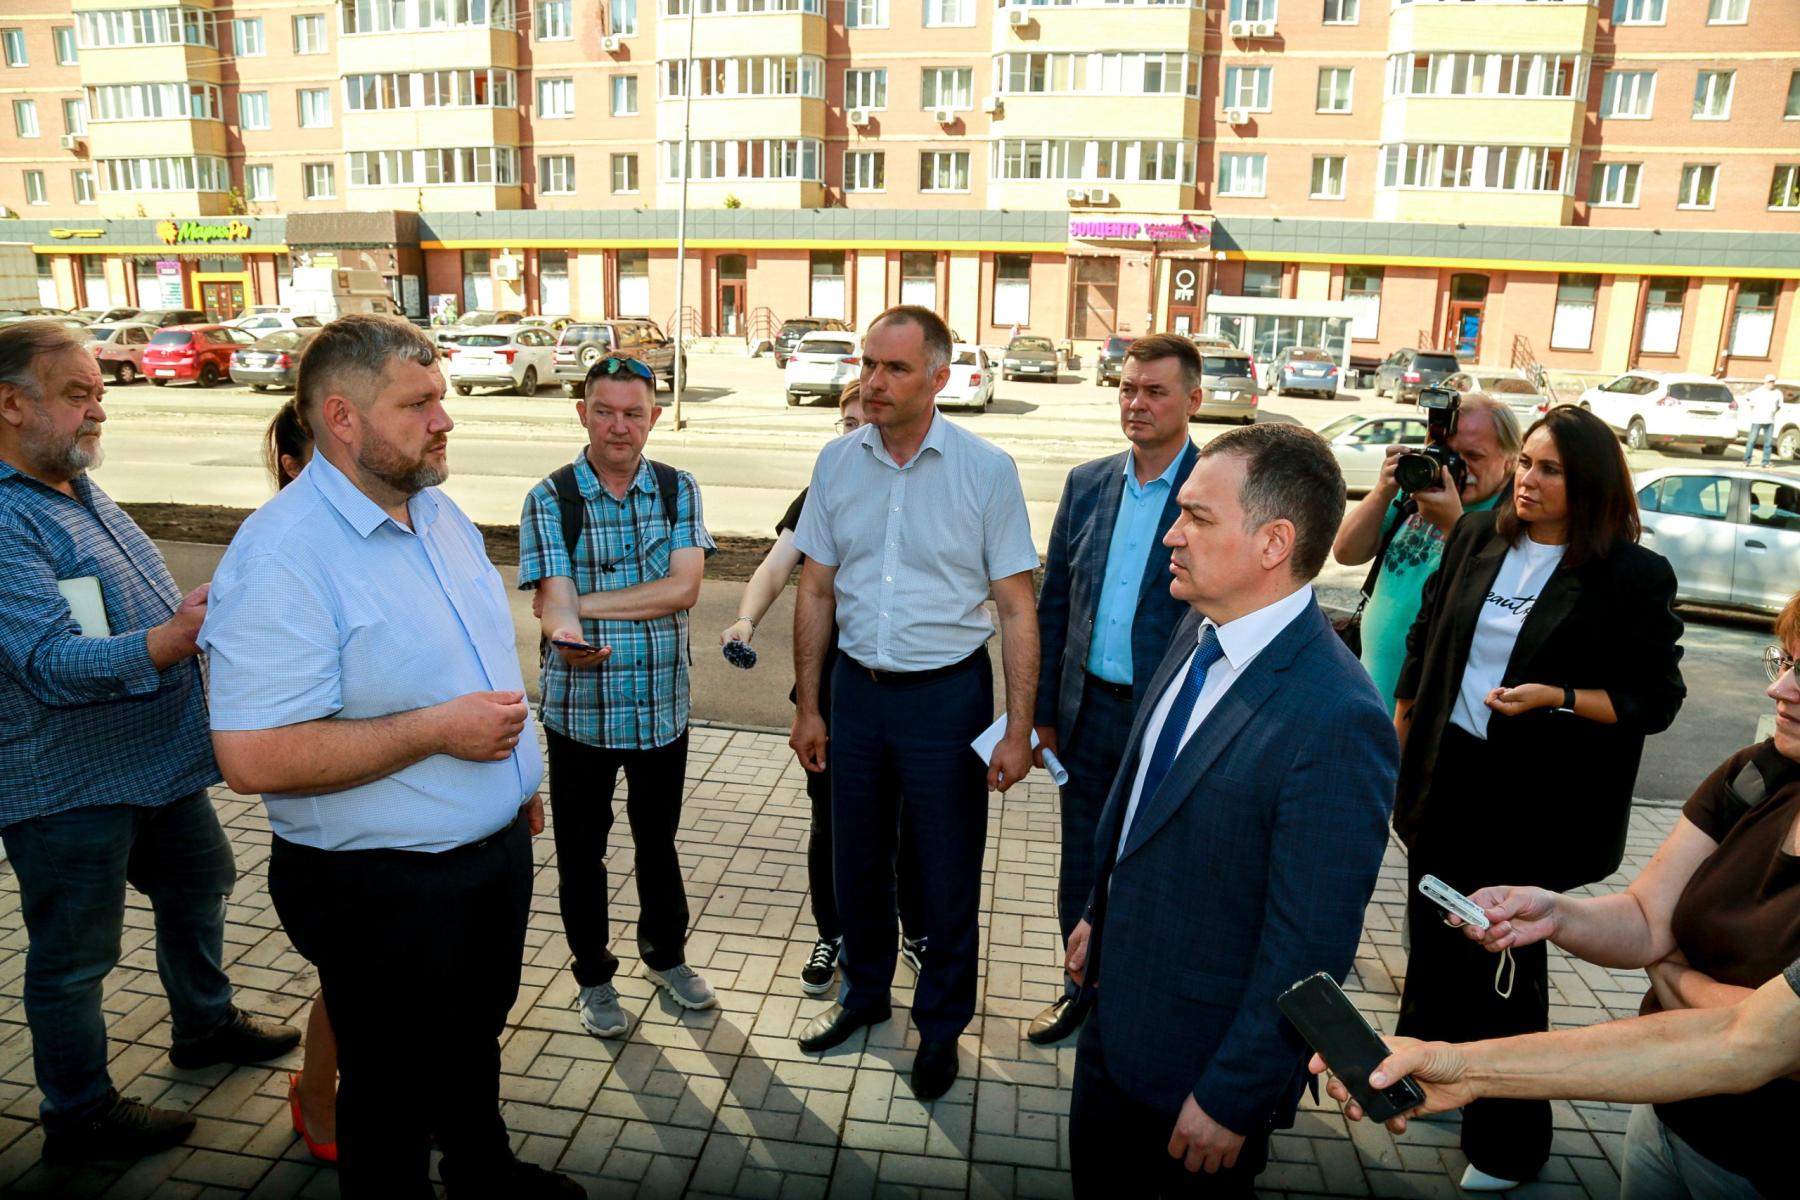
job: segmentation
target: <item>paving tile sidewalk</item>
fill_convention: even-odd
[[[802,1055],[792,1038],[828,1001],[804,997],[796,979],[814,934],[806,901],[809,809],[800,772],[782,737],[764,732],[695,727],[681,847],[694,923],[688,958],[719,990],[720,1008],[699,1014],[678,1010],[635,973],[636,897],[627,824],[619,820],[610,860],[621,991],[636,1024],[627,1040],[595,1040],[580,1029],[557,908],[550,836],[536,842],[537,874],[522,988],[502,1052],[504,1113],[521,1156],[576,1175],[594,1196],[816,1197],[1066,1197],[1067,1106],[1074,1047],[1031,1047],[1023,1029],[1059,986],[1055,899],[1059,833],[1054,789],[1040,772],[992,804],[983,880],[984,968],[979,1013],[962,1040],[963,1078],[937,1103],[916,1102],[904,1078],[918,1037],[908,1021],[911,971],[898,967],[895,1019],[824,1056]],[[300,1055],[263,1067],[182,1072],[168,1064],[169,1014],[155,970],[150,908],[132,892],[121,964],[105,983],[115,1082],[126,1095],[191,1110],[201,1119],[191,1141],[118,1173],[44,1167],[29,1040],[20,1002],[26,943],[14,874],[0,867],[0,1194],[121,1197],[337,1197],[335,1172],[315,1165],[290,1130],[285,1092]],[[1401,1139],[1308,1104],[1293,1131],[1276,1136],[1263,1196],[1449,1196],[1463,1165],[1453,1125],[1421,1124]],[[214,792],[241,871],[228,911],[226,961],[242,1007],[303,1025],[317,975],[289,946],[266,895],[269,832],[259,803],[220,788]],[[1626,1111],[1618,1106],[1557,1103],[1554,1153],[1541,1181],[1514,1193],[1517,1197],[1614,1197]],[[1390,847],[1349,988],[1379,1026],[1390,1029],[1397,1006],[1404,860]],[[1552,951],[1553,1022],[1579,1025],[1636,1011],[1643,975],[1576,964]],[[1647,860],[1676,817],[1674,808],[1640,808],[1633,820],[1626,873]]]

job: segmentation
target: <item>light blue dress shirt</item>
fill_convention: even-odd
[[[1127,459],[1119,508],[1110,539],[1103,581],[1098,598],[1086,671],[1102,679],[1125,687],[1133,684],[1132,630],[1143,581],[1143,574],[1152,548],[1165,531],[1159,528],[1160,517],[1176,482],[1185,447],[1159,476],[1142,485],[1136,478],[1133,459]]]
[[[209,659],[212,728],[217,731],[262,730],[330,717],[366,719],[429,707],[475,691],[524,691],[513,626],[502,578],[488,560],[480,534],[466,516],[435,487],[409,500],[410,531],[393,520],[320,454],[298,478],[244,522],[214,575],[208,614],[199,640]],[[482,839],[507,826],[541,782],[543,767],[535,728],[528,720],[511,757],[501,762],[471,762],[440,753],[366,785],[318,796],[264,795],[274,833],[294,843],[326,850],[386,848],[438,852]]]

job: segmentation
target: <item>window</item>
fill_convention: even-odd
[[[1720,120],[1729,119],[1735,75],[1735,71],[1702,71],[1698,72],[1691,115],[1696,119],[1707,119]]]
[[[567,40],[573,38],[572,0],[537,0],[535,12],[535,36],[538,41]]]
[[[1379,335],[1379,324],[1384,268],[1379,266],[1347,266],[1344,277],[1344,299],[1357,305],[1359,310],[1351,323],[1351,338],[1361,340],[1375,340]]]
[[[1031,258],[1029,254],[997,253],[994,257],[995,272],[992,317],[993,324],[1002,327],[1030,325],[1030,276]]]
[[[1641,163],[1602,163],[1595,165],[1591,179],[1589,200],[1591,205],[1602,207],[1635,207],[1638,203]]]
[[[1567,169],[1572,157],[1564,148],[1535,146],[1489,146],[1452,144],[1406,145],[1384,145],[1382,187],[1463,190],[1535,192],[1570,192],[1574,174]]]
[[[89,121],[135,120],[175,118],[222,120],[223,114],[220,89],[216,85],[203,83],[102,85],[89,89],[90,105],[87,113]]]
[[[480,309],[490,309],[494,307],[493,298],[492,253],[486,249],[476,250],[463,250],[462,255],[463,291],[463,307],[465,312]]]
[[[301,55],[322,54],[327,52],[327,38],[325,17],[321,14],[299,15],[293,18],[293,34],[295,53]]]
[[[48,201],[44,173],[40,170],[28,170],[23,173],[27,203],[33,205],[46,205]]]
[[[974,25],[974,0],[923,0],[923,24],[927,27],[968,26]]]
[[[901,256],[901,283],[900,300],[902,304],[916,305],[935,311],[937,307],[938,285],[938,257],[935,252],[922,251],[918,252],[903,252]]]
[[[217,47],[216,24],[212,13],[193,8],[164,7],[86,11],[76,13],[79,46],[98,47],[182,44]]]
[[[1709,0],[1707,24],[1743,24],[1747,22],[1749,0]]]
[[[299,123],[302,128],[324,128],[332,125],[331,116],[330,93],[328,89],[301,89],[298,93]]]
[[[846,151],[844,158],[844,187],[846,191],[867,192],[885,191],[885,153],[878,151]]]
[[[340,0],[344,34],[480,27],[512,29],[516,26],[512,0],[345,0]]]
[[[1606,73],[1603,89],[1601,115],[1608,118],[1647,119],[1652,116],[1655,71],[1626,71],[1614,70]]]
[[[187,157],[152,157],[98,160],[109,192],[201,191],[223,193],[229,189],[230,179],[225,158],[212,156],[191,156]]]
[[[1779,285],[1776,280],[1740,280],[1738,284],[1730,331],[1729,354],[1734,357],[1769,358]]]
[[[87,130],[87,112],[85,99],[66,99],[61,102],[65,132],[72,135],[85,134]]]
[[[412,108],[479,107],[512,108],[515,103],[516,78],[513,71],[502,68],[406,73],[354,75],[344,78],[346,106],[349,111],[369,111]]]
[[[614,0],[609,7],[609,33],[619,36],[635,36],[638,32],[637,0]]]
[[[1796,71],[1791,74],[1784,109],[1784,119],[1800,119],[1800,71]]]
[[[690,66],[682,59],[661,60],[658,77],[663,99],[684,97],[690,79],[697,97],[768,95],[804,96],[823,99],[824,59],[814,55],[695,59]]]
[[[963,151],[927,151],[920,155],[920,192],[967,192],[970,187],[970,155]]]
[[[3,51],[6,66],[21,68],[28,66],[29,62],[24,34],[21,28],[0,29],[0,47]]]
[[[611,76],[611,112],[613,116],[631,116],[638,114],[638,80],[636,74]],[[574,108],[571,99],[570,116]]]
[[[1272,67],[1228,67],[1225,71],[1223,94],[1225,106],[1229,108],[1245,108],[1254,111],[1269,111],[1271,105],[1272,83]]]
[[[1714,194],[1718,169],[1717,164],[1689,164],[1683,167],[1677,202],[1677,208],[1712,209],[1715,203]]]
[[[240,18],[232,20],[233,53],[239,57],[260,56],[266,53],[264,38],[263,22],[261,18]]]
[[[1010,52],[995,57],[994,87],[1001,94],[1189,95],[1199,96],[1199,56],[1169,52],[1106,51],[1088,52]]]
[[[52,32],[54,56],[58,65],[75,65],[78,60],[74,27],[53,27]]]
[[[841,319],[846,315],[846,293],[845,256],[843,251],[813,251],[810,255],[810,313],[821,317]]]
[[[928,110],[937,108],[966,109],[972,108],[972,68],[924,68],[922,78],[921,107]]]
[[[1584,273],[1562,273],[1559,279],[1549,343],[1552,349],[1587,351],[1591,346],[1599,283],[1599,275]]]
[[[538,158],[538,177],[540,195],[565,195],[575,193],[575,161],[572,155],[546,155]]]
[[[247,199],[254,201],[270,201],[275,199],[274,171],[272,165],[246,165],[245,170],[245,194]]]
[[[1218,196],[1263,196],[1266,189],[1266,154],[1225,153],[1220,156]]]
[[[1339,200],[1345,198],[1345,172],[1346,158],[1342,156],[1313,156],[1312,164],[1310,198]]]
[[[1585,98],[1589,61],[1582,55],[1463,52],[1419,52],[1389,56],[1388,93],[1394,95],[1443,96],[1494,95],[1545,98]]]
[[[37,109],[35,100],[13,100],[13,110],[17,135],[22,138],[35,138],[40,136]]]
[[[750,179],[823,181],[820,168],[822,144],[817,138],[792,139],[711,140],[691,142],[688,168],[691,178],[705,180]],[[679,142],[662,142],[663,178],[674,181],[683,177]]]
[[[1229,0],[1228,11],[1230,21],[1273,21],[1277,19],[1278,0]]]
[[[92,170],[76,170],[71,172],[71,177],[74,196],[77,204],[92,204],[96,203],[94,178]]]
[[[1177,141],[1094,139],[1002,139],[993,143],[992,169],[996,178],[1007,180],[1053,180],[1171,182],[1193,183],[1194,161],[1191,144]]]
[[[1318,75],[1316,111],[1346,113],[1351,112],[1352,100],[1353,69],[1347,68],[1320,68]]]
[[[634,154],[613,154],[611,160],[611,191],[616,194],[625,194],[639,192],[639,175],[638,156]]]
[[[1282,263],[1250,262],[1245,264],[1240,295],[1247,297],[1264,298],[1280,298],[1281,284],[1283,272]]]
[[[1783,210],[1800,210],[1800,165],[1792,164],[1783,164],[1774,168],[1769,197],[1769,208]]]
[[[888,26],[888,0],[846,0],[846,27],[851,28],[882,28]]]
[[[243,130],[265,130],[270,128],[270,116],[268,92],[242,92],[239,97],[240,123]]]
[[[1679,347],[1687,284],[1687,279],[1654,278],[1649,281],[1639,348],[1642,353],[1676,354]]]
[[[887,73],[885,69],[857,69],[845,71],[845,107],[872,110],[885,110],[887,97]]]
[[[1359,0],[1324,0],[1323,24],[1357,24],[1359,19]]]
[[[574,82],[571,77],[539,79],[538,84],[538,117],[544,119],[561,119],[573,117],[575,108]]]
[[[330,163],[305,163],[302,167],[303,196],[307,199],[328,199],[335,198],[335,165]]]
[[[647,250],[620,250],[616,252],[617,297],[619,313],[624,316],[648,316],[650,309],[650,294]]]
[[[1613,20],[1615,24],[1663,24],[1665,19],[1666,0],[1614,0],[1613,9]]]

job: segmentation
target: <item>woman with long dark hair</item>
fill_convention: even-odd
[[[1548,1028],[1548,966],[1541,942],[1496,959],[1442,921],[1442,912],[1416,890],[1427,873],[1466,893],[1502,879],[1563,891],[1605,878],[1622,860],[1632,793],[1645,737],[1670,726],[1686,694],[1679,670],[1681,623],[1673,611],[1676,578],[1665,559],[1638,544],[1641,529],[1629,470],[1617,438],[1598,418],[1575,407],[1557,407],[1530,427],[1518,462],[1512,494],[1491,512],[1465,515],[1446,544],[1439,571],[1427,582],[1396,691],[1402,762],[1393,823],[1409,854],[1408,921],[1411,941],[1398,1032],[1422,1039],[1460,1041],[1538,1031]],[[1550,1153],[1552,1113],[1544,1101],[1479,1101],[1465,1111],[1461,1141],[1470,1161],[1464,1190],[1501,1190],[1535,1177]]]

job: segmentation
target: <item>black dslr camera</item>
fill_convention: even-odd
[[[1426,387],[1419,392],[1418,404],[1426,413],[1428,426],[1427,445],[1421,450],[1400,455],[1395,467],[1395,479],[1402,493],[1408,495],[1437,488],[1441,468],[1447,471],[1459,493],[1468,478],[1467,463],[1447,444],[1457,430],[1460,395],[1455,389],[1440,387]]]

